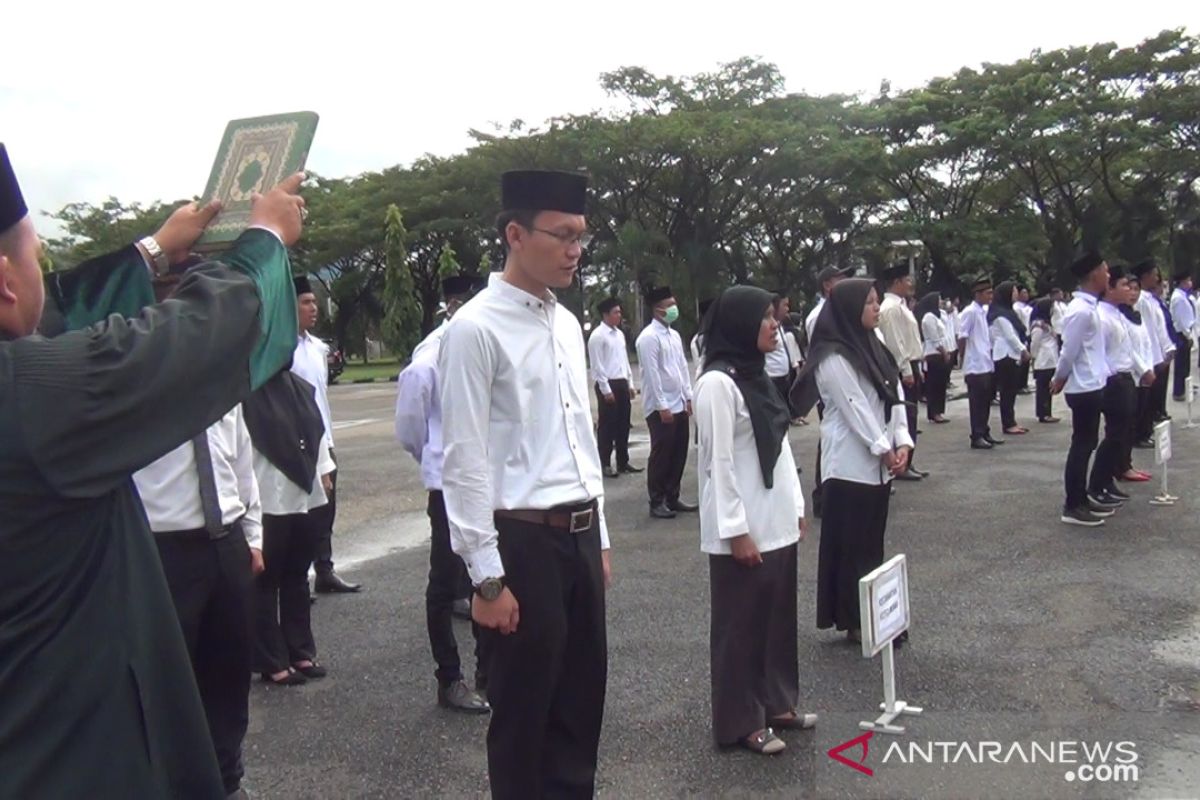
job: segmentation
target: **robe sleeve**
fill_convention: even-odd
[[[131,245],[117,251],[86,261],[73,269],[50,273],[45,276],[46,297],[40,333],[52,337],[67,331],[80,329],[101,321],[113,313],[128,317],[137,316],[143,308],[155,302],[149,269],[137,248]]]
[[[106,321],[50,339],[34,335],[10,343],[12,389],[26,451],[43,478],[59,495],[82,498],[101,496],[127,480],[130,475],[207,428],[288,362],[296,339],[295,295],[291,287],[286,251],[276,238],[264,231],[246,231],[228,259],[229,266],[210,262],[188,272],[171,300],[145,308],[133,319],[113,313]]]

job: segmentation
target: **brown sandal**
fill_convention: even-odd
[[[808,713],[800,714],[793,710],[789,715],[776,717],[769,720],[771,727],[786,730],[805,730],[814,728],[818,721],[818,714],[814,713]]]
[[[774,755],[783,751],[786,747],[784,741],[775,735],[774,731],[769,727],[739,739],[739,744],[744,748],[756,753],[764,755]]]

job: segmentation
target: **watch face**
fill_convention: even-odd
[[[491,578],[483,581],[480,586],[480,593],[483,598],[488,601],[495,600],[500,594],[502,587],[502,583],[497,579]]]

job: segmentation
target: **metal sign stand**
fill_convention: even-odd
[[[1156,461],[1161,467],[1162,481],[1161,492],[1149,501],[1152,506],[1172,506],[1179,498],[1170,494],[1168,481],[1169,463],[1171,457],[1170,436],[1170,421],[1165,421],[1156,426],[1155,431],[1156,443],[1155,441]],[[1188,427],[1193,427],[1190,421],[1192,400],[1189,384],[1188,403],[1189,420]],[[1188,380],[1190,385],[1191,378],[1189,376]]]
[[[894,654],[894,640],[908,629],[910,622],[906,556],[899,554],[859,580],[859,590],[863,655],[868,658],[881,652],[884,690],[884,701],[879,707],[883,713],[876,720],[859,722],[860,729],[895,735],[904,734],[905,726],[893,724],[898,717],[920,715],[923,709],[897,699]]]
[[[904,734],[906,727],[892,724],[901,715],[920,715],[924,709],[896,699],[896,689],[894,665],[894,644],[889,640],[882,651],[882,663],[885,701],[879,707],[884,713],[874,721],[863,721],[858,724],[861,729],[896,735]]]
[[[1193,422],[1193,405],[1195,397],[1196,388],[1193,375],[1185,378],[1185,395],[1187,410],[1187,420],[1184,426],[1187,430],[1200,427],[1200,423]]]

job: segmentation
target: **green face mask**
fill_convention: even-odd
[[[664,322],[668,325],[670,325],[677,321],[679,317],[678,305],[672,305],[665,310]]]

